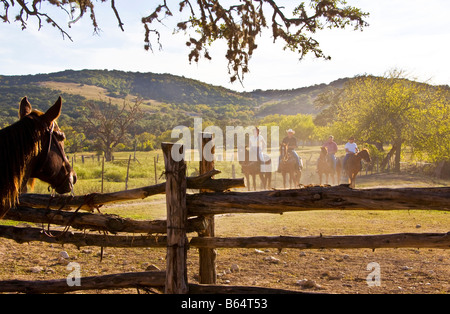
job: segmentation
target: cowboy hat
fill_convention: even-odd
[[[291,129],[285,131],[288,133],[292,133],[295,134],[295,131]]]

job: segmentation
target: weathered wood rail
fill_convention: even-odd
[[[450,249],[450,232],[448,233],[425,233],[421,234],[407,233],[372,235],[327,236],[289,237],[290,236],[268,237],[250,237],[206,238],[196,237],[191,239],[190,244],[191,247],[225,248],[275,248],[320,249],[324,248],[343,249],[359,249],[366,248],[370,249],[385,248],[429,248]]]
[[[189,216],[213,215],[229,213],[279,213],[295,211],[322,210],[423,210],[450,211],[450,187],[422,188],[407,188],[389,189],[385,188],[373,189],[351,189],[346,185],[332,187],[326,186],[314,186],[291,190],[276,190],[256,192],[226,192],[206,193],[187,195],[186,202]],[[158,188],[158,193],[152,194],[133,193],[132,190],[106,194],[91,194],[80,197],[42,195],[38,194],[25,194],[20,197],[21,205],[31,205],[42,208],[60,208],[68,210],[81,206],[81,209],[91,210],[96,206],[114,202],[138,199],[166,192]],[[224,190],[243,186],[243,179],[222,179]],[[208,183],[196,185],[196,188],[208,188]],[[135,190],[151,190],[152,186]],[[84,205],[85,199],[91,199],[88,203]]]
[[[43,293],[62,293],[87,290],[102,289],[120,289],[142,287],[164,287],[166,275],[165,271],[154,271],[150,272],[140,272],[113,274],[100,276],[82,277],[82,284],[79,286],[69,286],[66,279],[44,280],[38,281],[12,280],[2,281],[0,285],[0,292],[16,292],[32,294]]]
[[[188,195],[187,204],[190,216],[209,214],[242,213],[279,213],[295,211],[322,210],[425,210],[450,211],[450,187],[436,188],[411,188],[389,189],[363,189],[357,190],[351,189],[344,185],[334,187],[316,186],[293,190],[284,190],[253,192],[243,192],[215,193]]]
[[[450,232],[448,233],[407,233],[372,235],[326,236],[317,236],[297,237],[289,236],[267,237],[228,237],[224,238],[214,237],[192,237],[188,244],[189,247],[206,248],[272,248],[321,249],[325,248],[342,249],[359,249],[366,248],[370,249],[385,248],[427,248],[450,249]],[[51,230],[52,237],[47,236],[41,228],[18,228],[10,226],[0,226],[0,237],[11,239],[19,243],[24,243],[36,241],[59,244],[71,244],[78,247],[91,246],[130,248],[148,247],[161,248],[167,247],[167,236],[137,235],[133,236],[127,235],[115,235],[111,236],[98,234],[88,234]]]
[[[57,230],[52,230],[48,232],[41,228],[33,228],[29,227],[25,228],[21,228],[9,226],[0,226],[0,237],[11,239],[19,243],[24,243],[36,241],[49,243],[62,244],[72,244],[79,248],[87,246],[114,247],[126,248],[151,247],[165,248],[167,245],[167,237],[165,236],[128,235],[109,235],[86,233]]]
[[[167,293],[289,293],[293,291],[256,287],[220,286],[214,285],[216,279],[215,268],[215,248],[285,248],[308,249],[333,248],[427,248],[450,249],[450,233],[406,233],[375,235],[319,236],[299,237],[233,237],[219,238],[214,236],[214,215],[230,213],[279,213],[295,211],[326,210],[417,210],[450,211],[450,188],[418,188],[353,190],[345,186],[332,187],[314,186],[293,190],[277,190],[258,192],[223,192],[232,188],[244,186],[243,179],[212,179],[218,172],[211,163],[202,166],[206,173],[194,178],[185,178],[185,161],[174,162],[169,153],[174,144],[164,144],[167,182],[132,190],[103,194],[92,194],[78,197],[25,194],[20,197],[21,206],[8,212],[6,219],[36,223],[66,226],[84,230],[106,231],[110,234],[63,231],[51,228],[52,237],[47,236],[44,228],[0,226],[0,236],[22,243],[36,241],[70,244],[80,247],[85,246],[119,247],[146,247],[167,248],[167,270],[159,272],[129,273],[102,276],[82,277],[82,287],[68,287],[66,280],[28,281],[9,280],[0,282],[0,292],[49,293],[61,293],[79,290],[106,289],[117,289],[133,287],[159,287]],[[73,212],[74,209],[92,210],[104,204],[144,198],[166,192],[167,220],[147,221],[138,221],[113,215]],[[202,250],[200,257],[200,285],[190,284],[187,279],[187,255],[189,247],[196,247]],[[199,189],[202,193],[188,195],[186,189]],[[198,233],[188,241],[187,233]]]
[[[79,208],[83,210],[92,211],[97,207],[106,204],[146,198],[155,195],[165,193],[166,189],[166,183],[149,186],[130,190],[102,194],[98,193],[94,193],[83,196],[77,196],[57,195],[53,196],[40,194],[34,194],[30,193],[21,195],[19,199],[21,206],[27,206],[37,208],[48,208],[65,210],[69,210],[73,208]],[[233,188],[245,187],[244,178],[234,179],[212,179],[213,176],[222,173],[215,169],[196,177],[187,177],[187,189],[208,189],[214,191],[224,191]]]
[[[73,292],[87,290],[141,288],[155,288],[159,290],[163,290],[165,285],[166,271],[142,272],[124,273],[96,276],[83,277],[81,286],[69,286],[66,279],[44,280],[39,281],[13,280],[2,281],[0,287],[0,293],[13,291],[16,292],[32,294]],[[259,287],[236,286],[200,285],[198,284],[188,284],[189,294],[287,294],[305,294],[305,292],[294,291],[290,290]],[[309,292],[306,294],[313,294]]]
[[[135,220],[127,218],[123,218],[117,215],[103,214],[95,214],[79,212],[75,214],[69,211],[62,211],[39,208],[35,208],[20,206],[9,211],[5,217],[5,219],[32,223],[51,224],[66,226],[69,225],[76,229],[82,229],[105,231],[112,233],[124,232],[125,233],[136,233],[149,234],[166,233],[167,229],[167,225],[166,220],[154,220],[150,221],[140,220]],[[201,217],[188,218],[186,232],[201,232],[206,228]]]

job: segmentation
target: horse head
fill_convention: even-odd
[[[361,158],[362,159],[368,163],[370,163],[372,161],[369,153],[368,149],[362,149],[358,154]]]
[[[281,160],[282,161],[286,162],[289,158],[289,154],[288,145],[287,143],[282,143],[280,148],[280,152]]]
[[[248,147],[242,148],[238,148],[238,160],[241,165],[244,164],[248,163],[249,159],[249,149]]]
[[[20,120],[24,120],[28,119],[33,121],[38,136],[39,145],[40,149],[37,155],[31,163],[31,182],[35,178],[39,179],[49,184],[57,193],[62,194],[73,191],[73,186],[76,182],[77,178],[76,174],[70,165],[70,163],[64,151],[64,144],[65,136],[55,121],[60,116],[62,104],[62,100],[60,96],[57,102],[44,113],[37,110],[33,110],[26,97],[21,100],[19,111],[19,116]]]

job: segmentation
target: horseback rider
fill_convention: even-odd
[[[300,171],[302,170],[302,166],[300,158],[295,150],[298,146],[296,137],[294,137],[295,131],[291,129],[290,129],[286,131],[287,135],[282,141],[282,145],[286,145],[287,147],[287,151],[291,152],[292,155],[295,159],[298,165]],[[281,172],[280,167],[278,167],[278,172]],[[280,155],[280,159],[279,166],[281,163],[281,157]]]
[[[265,140],[263,136],[261,134],[260,136],[260,131],[258,127],[255,127],[254,131],[253,129],[253,135],[249,137],[250,160],[251,161],[262,161],[263,159],[263,151],[265,151],[267,145]],[[256,160],[254,160],[254,159],[256,155]]]
[[[253,135],[249,139],[249,153],[250,161],[257,161],[261,168],[261,172],[271,172],[271,160],[270,156],[265,153],[266,152],[267,144],[265,139],[260,133],[259,127],[255,127],[253,131]],[[256,160],[254,160],[255,158],[256,156]]]
[[[337,145],[334,141],[334,136],[330,135],[326,143],[324,143],[322,147],[328,148],[327,149],[328,153],[328,157],[329,157],[332,163],[333,170],[336,170],[336,158],[335,154],[336,154],[338,150],[338,146]]]
[[[351,136],[348,141],[345,145],[346,156],[344,158],[343,164],[343,168],[346,169],[346,164],[349,158],[359,152],[359,150],[356,143],[355,144],[355,140],[353,136]]]

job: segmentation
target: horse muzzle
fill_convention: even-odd
[[[77,180],[77,177],[75,172],[73,171],[71,171],[69,175],[66,178],[63,183],[55,187],[56,186],[52,186],[53,189],[59,194],[63,194],[71,192],[73,192],[73,187]]]

